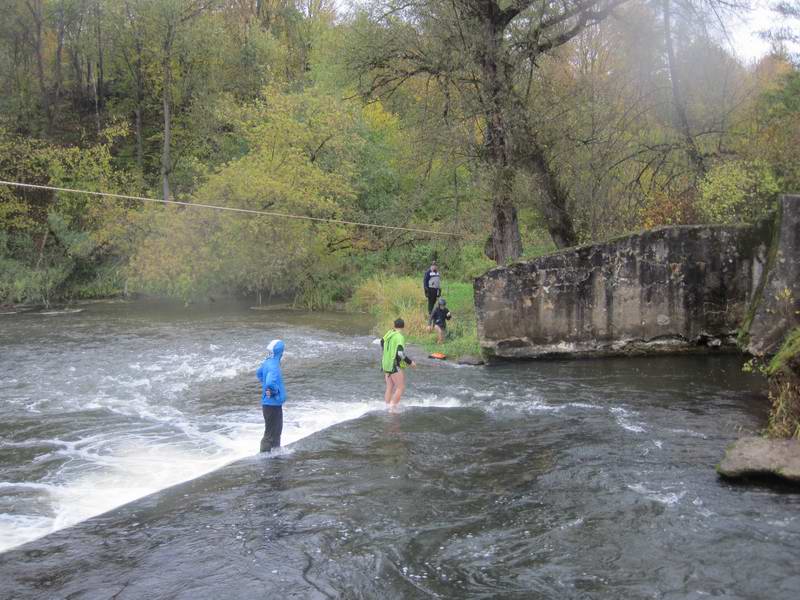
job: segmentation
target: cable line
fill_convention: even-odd
[[[13,187],[46,190],[71,193],[155,203],[175,205],[198,208],[205,208],[217,210],[299,220],[305,220],[363,227],[368,227],[400,231],[457,237],[463,237],[457,233],[387,225],[350,221],[338,219],[318,217],[252,209],[230,207],[180,201],[159,199],[103,192],[99,192],[25,183],[0,180],[0,184]]]

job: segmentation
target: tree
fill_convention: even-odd
[[[449,101],[461,103],[460,114],[475,121],[479,132],[474,140],[476,154],[488,175],[492,209],[492,234],[487,244],[487,255],[500,263],[519,257],[522,251],[517,211],[512,200],[513,181],[517,170],[522,169],[536,176],[545,199],[544,218],[553,240],[560,248],[577,242],[575,228],[567,208],[568,196],[558,177],[558,168],[549,157],[547,149],[539,137],[537,116],[526,110],[525,95],[530,89],[527,85],[539,59],[572,40],[587,27],[602,21],[625,0],[569,0],[564,2],[521,0],[502,5],[495,0],[440,0],[401,2],[389,1],[376,3],[361,30],[361,36],[352,52],[352,66],[361,76],[365,96],[390,95],[410,79],[423,78],[442,89],[442,93]]]
[[[162,197],[166,200],[171,199],[170,177],[174,168],[173,158],[171,153],[172,137],[172,117],[174,88],[174,62],[176,58],[176,46],[192,22],[218,3],[218,0],[148,0],[152,6],[148,6],[149,16],[156,32],[160,55],[161,77],[161,96],[163,116],[161,167]]]
[[[771,9],[780,17],[782,25],[762,32],[762,36],[771,41],[779,48],[793,47],[795,52],[798,52],[797,46],[800,45],[800,0],[780,0],[773,3]]]

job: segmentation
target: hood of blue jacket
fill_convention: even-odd
[[[285,345],[282,340],[277,339],[271,341],[267,348],[266,360],[274,359],[280,362],[283,354]]]
[[[281,340],[272,340],[268,346],[266,356],[262,364],[257,371],[257,376],[262,385],[262,405],[282,405],[286,399],[286,392],[281,371],[280,363],[284,350],[284,342]],[[270,396],[265,395],[268,388],[270,391]]]

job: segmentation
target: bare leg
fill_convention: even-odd
[[[443,333],[443,329],[438,325],[435,326],[435,327],[437,335],[437,343],[442,345],[444,336]]]
[[[391,403],[394,390],[394,382],[392,379],[392,375],[385,373],[385,377],[386,387],[384,399],[388,407]]]
[[[390,377],[392,378],[394,386],[394,394],[391,401],[391,408],[397,408],[405,388],[405,379],[403,371],[399,370],[398,372],[391,375]]]

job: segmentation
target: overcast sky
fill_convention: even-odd
[[[754,0],[754,9],[737,17],[731,17],[731,21],[728,25],[732,46],[731,50],[744,61],[754,61],[764,55],[769,49],[769,43],[761,39],[757,33],[771,27],[775,19],[775,14],[767,8],[769,3],[765,0]]]
[[[726,26],[728,30],[729,43],[726,43],[728,49],[745,62],[754,62],[767,53],[770,47],[769,43],[760,38],[759,33],[777,25],[789,25],[800,31],[800,22],[788,23],[777,23],[777,15],[768,8],[776,0],[751,0],[752,10],[744,11],[740,14],[726,18]],[[358,4],[360,0],[334,0],[336,5],[340,7],[350,7]],[[794,48],[794,52],[800,52],[800,48]]]

